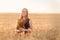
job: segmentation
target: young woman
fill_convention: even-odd
[[[17,32],[20,33],[24,32],[26,34],[27,33],[31,33],[32,29],[32,25],[30,19],[28,17],[28,10],[25,8],[22,9],[21,17],[18,21],[17,26]]]

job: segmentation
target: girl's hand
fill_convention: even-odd
[[[18,31],[20,30],[15,30]]]
[[[28,30],[30,34],[32,32],[33,31],[29,28]]]
[[[19,33],[21,31],[17,30],[15,31]]]

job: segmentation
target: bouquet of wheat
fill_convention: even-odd
[[[19,31],[20,28],[24,28],[24,21],[21,19],[19,19],[17,24],[17,28]]]
[[[17,25],[17,30],[16,30],[19,34],[21,31],[25,31],[24,26],[24,21],[21,19],[19,19]]]

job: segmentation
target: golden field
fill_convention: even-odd
[[[32,21],[33,30],[30,36],[24,36],[24,34],[21,38],[19,34],[17,34],[16,30],[17,20],[19,19],[20,15],[19,13],[0,13],[0,40],[60,40],[60,14],[36,14],[38,13],[34,14],[29,14],[29,17]]]

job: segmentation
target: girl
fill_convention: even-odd
[[[31,33],[32,27],[30,19],[28,17],[28,10],[25,8],[22,9],[21,17],[18,21],[17,28],[17,32],[20,33],[24,32],[26,34],[27,33]]]

